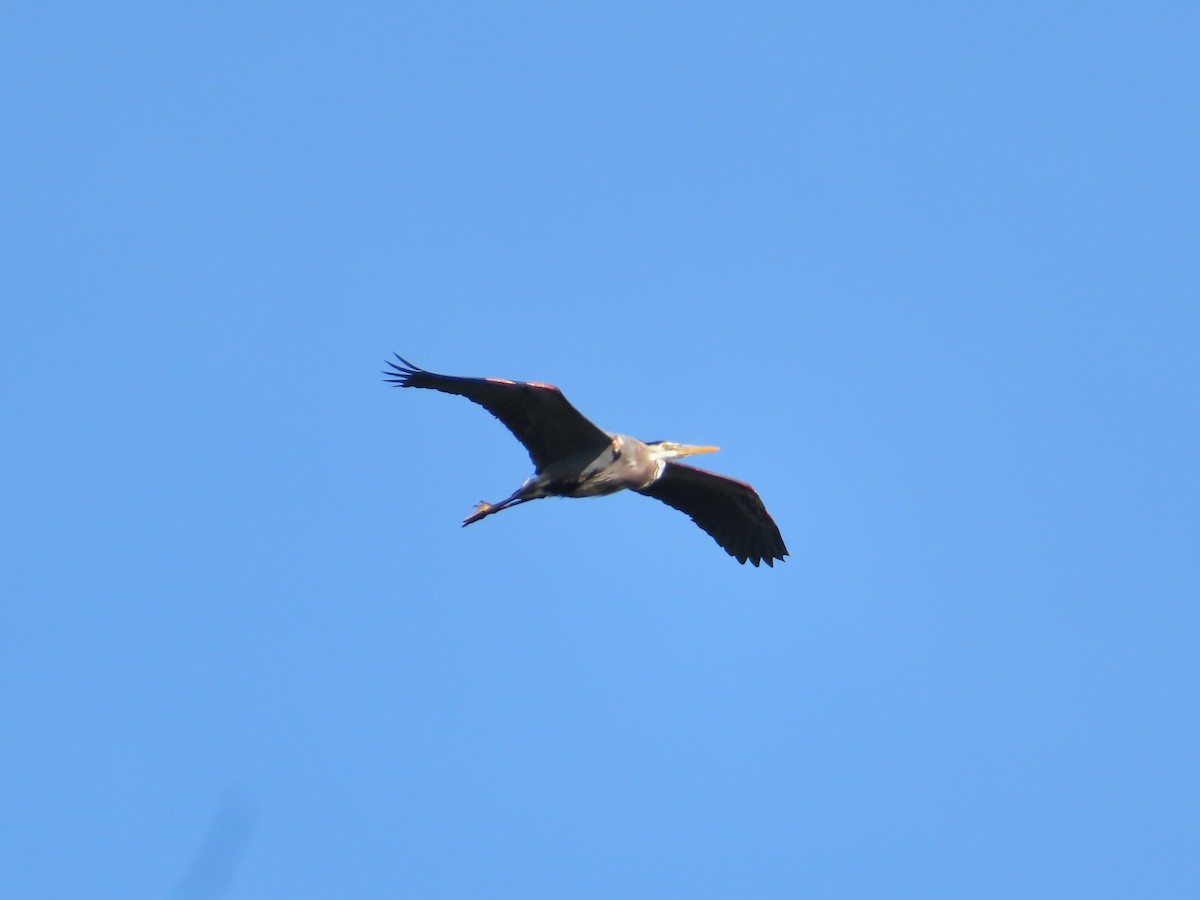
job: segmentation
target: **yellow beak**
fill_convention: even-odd
[[[675,450],[680,457],[716,452],[721,448],[716,446],[698,445],[675,445]]]

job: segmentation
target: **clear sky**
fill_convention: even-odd
[[[349,3],[14,3],[0,13],[2,287],[0,541],[0,896],[7,898],[878,898],[1199,897],[1200,369],[1200,67],[1195,3]],[[434,371],[552,381],[602,428],[723,448],[698,462],[757,485],[793,553],[775,569],[740,567],[680,513],[638,496],[533,502],[461,530],[474,502],[504,497],[531,472],[524,450],[485,412],[458,398],[387,388],[378,371],[393,350]]]

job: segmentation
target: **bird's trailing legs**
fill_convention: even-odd
[[[535,498],[522,496],[522,490],[519,490],[512,495],[496,504],[492,504],[486,501],[481,501],[476,505],[474,510],[462,523],[463,528],[491,514]]]

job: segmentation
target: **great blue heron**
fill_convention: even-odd
[[[462,524],[469,525],[500,510],[546,496],[583,497],[607,495],[627,488],[659,500],[689,515],[694,522],[740,563],[772,565],[789,554],[778,529],[755,490],[748,484],[675,462],[680,457],[716,451],[718,447],[686,445],[667,441],[644,442],[629,436],[604,432],[580,413],[554,385],[493,378],[473,378],[442,375],[423,370],[396,354],[399,364],[388,361],[387,381],[398,386],[432,389],[462,396],[484,407],[501,421],[528,450],[536,471],[512,495],[496,503],[480,502]]]

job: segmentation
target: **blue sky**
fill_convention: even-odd
[[[0,507],[1,896],[10,897],[1174,897],[1200,891],[1197,690],[1199,233],[1197,8],[1192,4],[166,4],[16,4],[0,15],[4,325]],[[702,463],[758,486],[794,554],[775,569],[740,567],[680,514],[638,496],[532,503],[461,530],[475,501],[505,497],[530,471],[525,452],[484,412],[459,399],[385,387],[378,369],[393,350],[434,371],[552,381],[605,429],[723,447]]]

